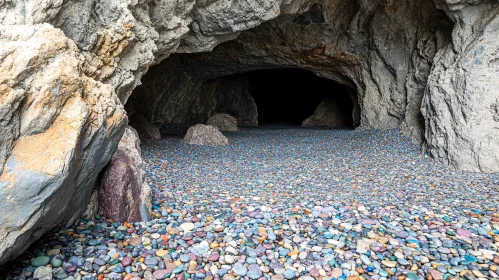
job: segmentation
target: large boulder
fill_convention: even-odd
[[[139,136],[142,140],[149,140],[153,139],[154,140],[161,139],[161,135],[160,131],[157,127],[150,123],[148,119],[140,113],[137,113],[130,116],[129,120],[129,125],[133,127],[137,132]]]
[[[127,221],[129,222],[146,221],[150,218],[151,210],[151,190],[145,179],[144,163],[141,157],[140,146],[140,141],[136,131],[132,128],[128,126],[119,144],[118,149],[113,156],[111,161],[103,171],[98,189],[98,198],[99,212],[106,217],[110,217],[119,222]]]
[[[193,145],[200,145],[221,146],[225,146],[229,144],[228,139],[221,133],[217,127],[210,125],[197,124],[197,125],[190,127],[187,132],[185,136],[183,141],[188,144]]]
[[[126,127],[126,117],[123,107],[111,87],[87,77],[82,71],[85,58],[81,54],[75,44],[65,36],[63,32],[48,24],[29,26],[0,26],[0,131],[0,208],[3,212],[0,216],[0,265],[22,253],[30,244],[56,225],[72,225],[86,208],[99,172],[110,160]]]
[[[346,108],[344,104],[340,102],[339,103],[337,99],[329,98],[321,102],[315,111],[313,115],[306,119],[302,122],[302,126],[307,127],[327,127],[331,128],[338,127],[352,127],[352,116],[350,115],[352,112],[351,108]]]
[[[212,116],[207,120],[206,124],[209,125],[215,126],[221,131],[230,131],[234,132],[239,130],[237,124],[237,119],[232,116],[228,114],[220,113],[219,113]]]

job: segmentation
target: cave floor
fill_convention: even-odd
[[[387,279],[488,279],[496,278],[499,261],[499,175],[456,171],[434,161],[422,154],[420,148],[397,130],[371,131],[300,129],[282,126],[274,126],[261,129],[244,129],[238,132],[225,133],[231,144],[225,147],[189,146],[181,142],[181,138],[171,138],[143,143],[142,152],[146,165],[148,182],[153,190],[154,221],[135,224],[136,231],[129,235],[122,226],[114,235],[118,240],[91,252],[84,257],[99,257],[99,263],[93,259],[88,272],[79,267],[77,273],[93,275],[99,269],[112,279],[130,279],[132,275],[150,279],[177,278],[222,279],[258,279],[262,277],[277,279]],[[84,221],[76,232],[91,236],[94,222]],[[65,252],[74,252],[76,238]],[[78,249],[85,253],[91,245],[86,244]],[[96,221],[114,229],[112,222]]]

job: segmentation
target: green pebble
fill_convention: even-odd
[[[110,261],[109,264],[111,266],[116,264],[121,261],[118,259],[114,259]]]
[[[387,277],[389,275],[385,270],[381,270],[377,273],[382,277]]]
[[[59,259],[55,259],[52,263],[52,264],[54,268],[57,268],[63,265],[61,264],[63,263],[62,260]]]
[[[409,273],[407,273],[406,276],[409,280],[419,280],[419,277],[415,274],[411,272]]]
[[[94,217],[95,219],[100,220],[101,218],[102,217],[98,214],[97,213]]]
[[[34,259],[31,263],[32,266],[36,267],[43,266],[47,265],[50,261],[50,257],[46,256],[38,256],[38,257]]]

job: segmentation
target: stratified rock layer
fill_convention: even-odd
[[[118,149],[102,173],[98,190],[99,194],[98,198],[99,202],[99,213],[111,218],[119,222],[130,221],[128,222],[142,221],[146,221],[150,218],[151,206],[151,189],[145,181],[145,173],[140,151],[140,141],[136,132],[132,128],[128,127],[119,144]]]
[[[197,124],[197,125],[190,127],[187,132],[184,138],[184,142],[190,145],[198,145],[219,146],[225,146],[229,144],[228,139],[219,131],[217,127],[210,125]]]

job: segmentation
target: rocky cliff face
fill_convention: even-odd
[[[210,2],[190,0],[173,1],[165,0],[30,0],[20,1],[0,0],[0,174],[0,206],[6,211],[0,219],[0,264],[16,255],[56,223],[72,223],[86,207],[98,174],[111,158],[126,127],[126,119],[123,106],[150,66],[157,64],[141,89],[137,89],[127,106],[160,126],[202,112],[196,118],[208,118],[216,106],[209,106],[182,116],[180,107],[197,103],[200,88],[209,88],[218,96],[233,92],[238,93],[236,100],[247,100],[239,80],[231,86],[215,86],[228,75],[257,69],[295,67],[311,70],[318,75],[345,84],[357,93],[361,128],[388,128],[399,127],[416,141],[422,143],[430,154],[439,160],[465,170],[499,172],[499,99],[497,39],[499,3],[489,0],[380,1],[350,0],[312,1],[298,0],[223,0]],[[253,106],[235,108],[250,125],[254,124]],[[180,53],[162,61],[174,52]]]

